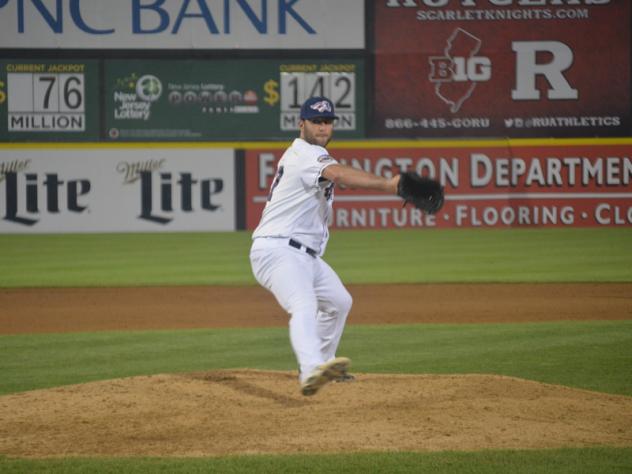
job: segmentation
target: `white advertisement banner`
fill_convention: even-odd
[[[234,155],[233,149],[149,148],[145,149],[123,148],[91,149],[62,148],[54,150],[30,149],[0,150],[0,233],[129,232],[212,231],[231,231],[236,229]]]
[[[0,0],[0,48],[126,49],[361,49],[365,47],[364,0],[94,0]]]

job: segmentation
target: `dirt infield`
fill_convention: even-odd
[[[357,382],[329,385],[313,398],[300,396],[295,373],[248,370],[232,370],[205,373],[135,377],[0,396],[0,454],[28,457],[89,456],[200,456],[232,454],[407,450],[415,451],[574,447],[599,445],[632,446],[632,397],[609,395],[495,375],[393,375],[359,374]],[[0,334],[60,332],[74,331],[283,326],[288,322],[269,293],[255,287],[186,287],[178,288],[56,289],[0,290]],[[354,301],[350,324],[532,322],[558,320],[632,319],[632,284],[500,284],[496,285],[425,285],[349,286]]]
[[[0,289],[0,334],[95,331],[102,330],[140,330],[197,328],[286,326],[287,317],[276,303],[272,295],[259,287],[178,287],[67,289]],[[517,322],[537,322],[557,320],[611,320],[632,319],[632,284],[426,284],[420,285],[403,284],[399,285],[348,285],[355,302],[349,320],[350,324],[463,323]]]

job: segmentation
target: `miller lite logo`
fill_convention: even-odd
[[[478,82],[489,81],[491,77],[491,60],[487,57],[477,55],[482,45],[481,40],[463,29],[457,28],[448,39],[443,56],[429,57],[430,69],[429,80],[435,84],[435,92],[438,97],[449,106],[452,113],[456,113],[467,99],[471,96]]]
[[[224,188],[224,180],[220,178],[195,179],[190,172],[178,172],[179,177],[170,172],[161,172],[155,173],[151,170],[144,170],[139,172],[140,178],[140,198],[141,210],[139,218],[155,223],[165,225],[170,223],[178,210],[187,213],[194,212],[196,200],[201,209],[211,212],[221,209],[221,204],[214,203],[214,198],[221,194]],[[175,194],[180,198],[177,203]],[[158,183],[155,179],[160,178]]]
[[[331,106],[329,102],[325,100],[317,102],[316,103],[310,106],[310,108],[319,112],[320,113],[327,112],[331,112],[332,110]]]
[[[67,211],[80,214],[88,211],[88,201],[92,185],[89,179],[63,179],[56,173],[17,172],[12,170],[4,173],[4,194],[5,210],[2,219],[13,223],[28,226],[32,226],[38,223],[44,214],[58,215]]]

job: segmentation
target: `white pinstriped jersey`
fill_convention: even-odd
[[[270,190],[260,223],[253,233],[253,239],[265,237],[292,238],[323,255],[329,237],[328,223],[332,210],[334,184],[326,180],[321,180],[322,171],[328,166],[338,162],[330,156],[325,148],[307,143],[298,137],[285,152],[278,164],[276,175]]]

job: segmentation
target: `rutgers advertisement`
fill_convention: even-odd
[[[533,137],[628,136],[630,131],[630,2],[618,0],[379,0],[374,3],[375,31],[375,98],[374,133],[381,136],[458,137],[462,136]]]
[[[426,215],[409,205],[403,208],[401,199],[395,196],[336,188],[332,228],[380,228],[565,227],[632,226],[632,146],[568,146],[534,147],[502,145],[497,146],[440,148],[365,149],[329,149],[339,162],[387,177],[397,172],[410,170],[439,179],[446,189],[445,206],[436,215]],[[258,223],[282,150],[251,150],[246,153],[246,209],[247,227],[252,230]]]
[[[209,231],[231,231],[236,227],[235,198],[234,151],[230,150],[148,148],[141,149],[15,149],[0,150],[0,233],[134,232]]]

